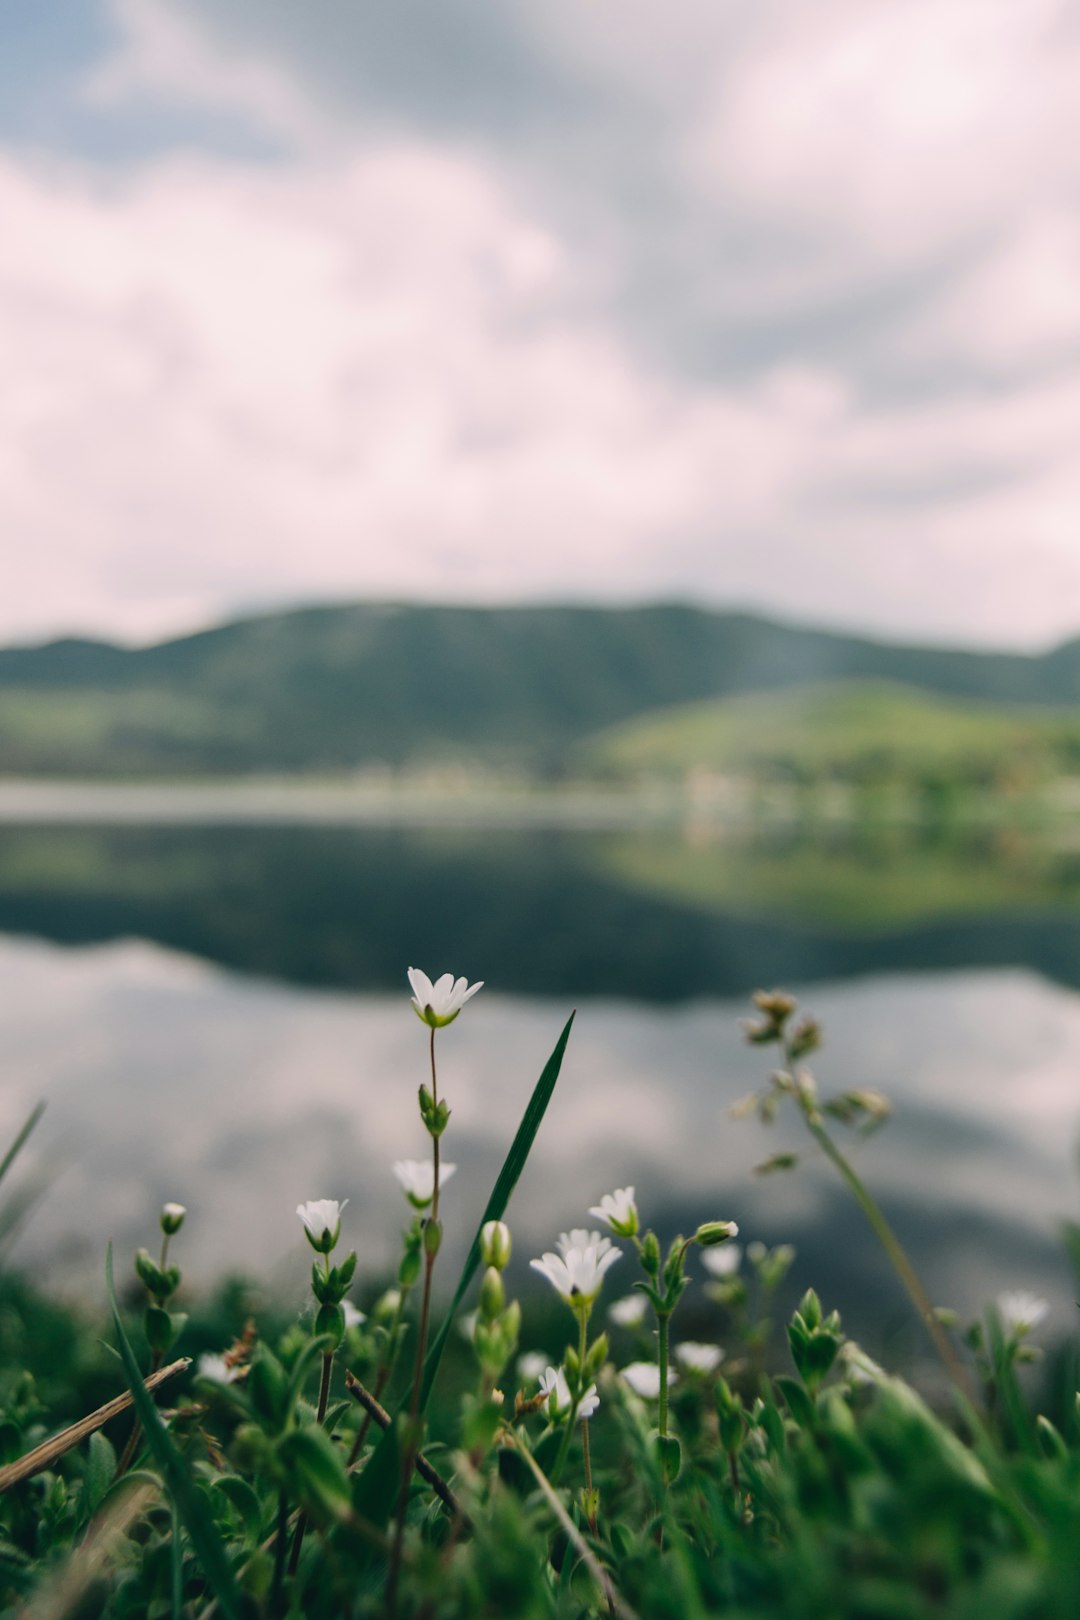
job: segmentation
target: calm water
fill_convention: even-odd
[[[806,837],[739,849],[702,835],[235,828],[0,829],[0,1042],[5,1068],[0,1124],[8,1136],[39,1097],[49,1108],[17,1183],[49,1182],[18,1234],[13,1255],[95,1298],[107,1238],[125,1252],[151,1237],[157,1203],[175,1197],[191,1208],[181,1256],[193,1282],[238,1269],[297,1288],[305,1266],[293,1207],[307,1197],[349,1197],[348,1234],[369,1273],[389,1258],[403,1208],[389,1163],[425,1151],[414,1099],[425,1065],[425,1034],[408,1007],[407,964],[486,979],[488,986],[441,1040],[441,1086],[454,1110],[444,1152],[461,1167],[445,1199],[449,1233],[470,1233],[531,1088],[572,1007],[579,1009],[563,1076],[511,1213],[521,1256],[542,1246],[610,1188],[633,1181],[647,1219],[667,1230],[733,1215],[747,1237],[794,1241],[800,1253],[793,1287],[812,1282],[877,1337],[905,1336],[907,1315],[854,1208],[811,1154],[794,1175],[756,1179],[751,1167],[771,1152],[800,1145],[796,1121],[733,1123],[730,1105],[766,1076],[763,1055],[742,1045],[737,1022],[754,987],[783,982],[825,1021],[828,1045],[815,1064],[823,1092],[873,1084],[894,1099],[895,1120],[856,1152],[938,1297],[971,1312],[1001,1288],[1034,1287],[1051,1297],[1059,1329],[1071,1328],[1073,1286],[1057,1230],[1079,1205],[1075,1153],[1080,1111],[1080,862],[1013,838],[1003,844]]]

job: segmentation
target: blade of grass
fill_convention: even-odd
[[[209,1510],[193,1480],[188,1466],[173,1442],[145,1385],[137,1362],[120,1317],[113,1275],[112,1243],[107,1248],[106,1281],[120,1356],[147,1444],[163,1476],[221,1612],[229,1620],[241,1620],[242,1605],[232,1568]]]
[[[0,1183],[5,1176],[43,1115],[45,1108],[45,1102],[38,1102],[16,1136],[0,1163]]]
[[[420,1411],[425,1412],[454,1318],[479,1265],[482,1228],[487,1221],[501,1219],[529,1155],[557,1082],[575,1015],[571,1014],[535,1087],[486,1206],[449,1307],[426,1358],[421,1388]],[[387,1523],[392,1510],[400,1468],[397,1425],[394,1421],[384,1432],[358,1480],[354,1498],[358,1510],[381,1525]],[[397,1415],[406,1409],[404,1403]]]
[[[421,1394],[421,1411],[426,1408],[453,1320],[479,1265],[481,1254],[481,1233],[486,1222],[502,1219],[529,1155],[557,1082],[575,1015],[572,1013],[537,1083],[480,1221],[453,1298],[426,1359]]]

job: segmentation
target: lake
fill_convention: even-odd
[[[42,1190],[14,1237],[10,1257],[70,1291],[98,1300],[106,1241],[122,1256],[153,1238],[157,1205],[176,1198],[191,1210],[177,1253],[195,1287],[240,1271],[299,1298],[306,1262],[294,1206],[312,1197],[350,1198],[344,1231],[369,1279],[390,1262],[406,1211],[389,1166],[426,1150],[414,1099],[426,1072],[426,1033],[410,1011],[406,966],[484,979],[486,988],[439,1038],[440,1090],[454,1110],[443,1155],[460,1167],[444,1198],[448,1251],[461,1254],[534,1083],[571,1009],[578,1009],[563,1074],[510,1213],[520,1267],[613,1187],[634,1183],[644,1218],[667,1234],[712,1217],[737,1219],[745,1238],[796,1245],[792,1291],[812,1283],[874,1342],[919,1346],[908,1309],[850,1199],[811,1150],[794,1173],[759,1177],[753,1167],[773,1152],[804,1147],[794,1116],[772,1127],[732,1119],[732,1104],[767,1078],[768,1053],[745,1045],[739,1027],[753,989],[782,983],[825,1023],[826,1047],[812,1063],[823,1093],[870,1085],[890,1095],[895,1118],[853,1151],[938,1299],[971,1314],[1003,1288],[1033,1288],[1051,1300],[1057,1331],[1072,1329],[1074,1288],[1059,1229],[1077,1210],[1076,1146],[1080,1109],[1080,856],[1021,835],[808,830],[737,842],[707,826],[583,829],[162,824],[0,826],[0,1042],[5,1070],[0,1122],[7,1140],[39,1098],[48,1111],[11,1183],[16,1194]]]

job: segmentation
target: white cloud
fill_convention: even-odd
[[[6,381],[0,404],[0,521],[17,542],[13,587],[0,607],[0,635],[28,635],[74,627],[152,636],[253,604],[352,594],[483,599],[697,595],[902,632],[1021,643],[1073,630],[1080,583],[1080,489],[1072,452],[1080,395],[1076,333],[1080,240],[1065,90],[1079,41],[1050,39],[1063,8],[1048,0],[1018,10],[999,0],[863,5],[828,0],[812,12],[769,3],[736,28],[689,0],[684,12],[711,50],[663,49],[650,93],[685,100],[682,178],[698,184],[700,206],[762,224],[752,268],[687,264],[688,284],[723,287],[725,331],[772,311],[809,320],[823,298],[872,299],[901,269],[935,274],[913,307],[874,323],[860,352],[787,339],[755,374],[685,378],[651,360],[594,294],[626,273],[626,238],[601,232],[587,246],[539,204],[503,151],[345,131],[279,59],[256,49],[226,57],[189,17],[157,0],[114,0],[125,40],[83,87],[100,106],[156,96],[230,110],[289,143],[293,156],[273,166],[188,155],[110,171],[10,154],[0,161],[0,330]],[[576,39],[561,6],[544,15],[551,42],[637,87],[648,77],[650,23],[611,37],[612,12],[601,0]],[[865,386],[867,370],[888,382],[946,367],[929,399]]]

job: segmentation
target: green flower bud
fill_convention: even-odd
[[[695,1233],[693,1241],[704,1247],[711,1247],[722,1243],[738,1235],[739,1228],[736,1222],[719,1220],[702,1223]]]
[[[167,1202],[163,1206],[160,1216],[160,1226],[163,1233],[167,1236],[175,1235],[181,1228],[187,1212],[185,1206],[174,1202]]]
[[[332,1339],[335,1350],[340,1346],[345,1333],[345,1314],[340,1302],[322,1304],[315,1318],[314,1332],[318,1336],[327,1335]]]
[[[437,1254],[441,1244],[442,1232],[441,1223],[430,1218],[424,1225],[423,1238],[424,1253],[430,1258],[434,1258]]]
[[[493,1266],[488,1266],[481,1285],[479,1304],[481,1316],[485,1321],[492,1322],[502,1312],[505,1302],[505,1292],[500,1272]]]
[[[500,1221],[488,1221],[483,1227],[481,1233],[481,1257],[484,1265],[502,1271],[508,1263],[511,1255],[511,1235],[507,1223]]]
[[[135,1255],[134,1264],[135,1270],[140,1280],[152,1295],[159,1297],[167,1292],[165,1275],[159,1268],[145,1248],[140,1248]]]

